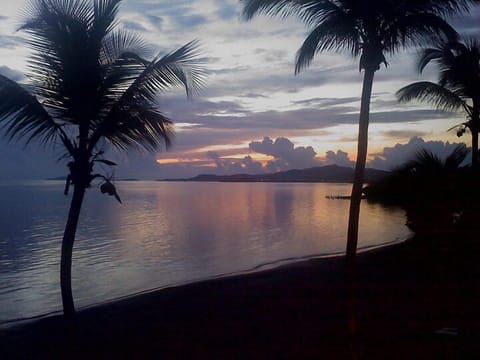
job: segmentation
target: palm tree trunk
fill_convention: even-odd
[[[479,133],[478,128],[473,128],[472,131],[472,168],[474,169],[478,169],[478,152],[479,154],[478,145],[478,139]]]
[[[375,70],[367,70],[366,68],[364,75],[361,103],[359,122],[359,129],[357,149],[357,156],[354,175],[354,180],[351,195],[348,226],[347,241],[346,256],[347,264],[354,265],[357,249],[360,207],[364,178],[364,172],[366,163],[368,143],[369,109]]]
[[[348,298],[347,302],[348,306],[348,332],[352,358],[357,359],[357,349],[356,340],[357,334],[356,311],[356,294],[357,290],[356,273],[356,253],[357,249],[360,207],[363,185],[368,145],[369,109],[375,70],[365,70],[363,83],[361,103],[359,123],[359,129],[357,149],[357,156],[354,175],[354,179],[351,196],[350,204],[346,254],[347,272],[347,280]]]
[[[479,168],[478,158],[479,154],[478,141],[480,122],[480,105],[474,100],[472,116],[472,125],[470,128],[472,135],[472,168],[476,170]]]
[[[61,254],[60,277],[63,309],[64,315],[68,318],[74,317],[75,309],[73,300],[71,284],[71,276],[72,254],[76,231],[78,223],[81,208],[86,189],[84,186],[76,185],[75,184],[67,221],[62,242]]]

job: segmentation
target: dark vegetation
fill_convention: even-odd
[[[469,152],[465,146],[459,146],[445,159],[441,159],[434,154],[426,150],[419,152],[416,158],[393,170],[390,175],[382,180],[364,188],[364,192],[368,200],[404,207],[407,214],[407,224],[417,233],[463,233],[480,232],[478,224],[480,217],[480,173],[470,166],[461,166]]]

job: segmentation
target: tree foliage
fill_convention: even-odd
[[[169,145],[173,134],[171,121],[161,111],[156,103],[158,93],[172,87],[184,87],[190,96],[204,84],[204,71],[197,57],[198,43],[193,41],[170,53],[152,57],[152,48],[140,37],[134,33],[116,29],[116,20],[120,0],[73,1],[53,0],[35,0],[25,11],[26,19],[19,29],[27,34],[27,43],[33,51],[28,61],[28,85],[18,84],[0,75],[0,97],[5,100],[0,103],[0,123],[10,139],[37,140],[45,144],[61,142],[71,157],[75,159],[84,150],[90,156],[102,146],[101,140],[105,140],[122,150],[137,148],[152,151],[164,145]]]

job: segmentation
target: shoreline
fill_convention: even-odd
[[[358,256],[355,307],[357,333],[353,344],[347,330],[350,302],[343,257],[305,260],[262,271],[213,279],[155,291],[84,309],[77,314],[74,331],[70,328],[61,316],[53,316],[3,331],[0,341],[0,358],[99,358],[160,358],[263,358],[350,358],[351,351],[358,353],[360,358],[372,359],[438,358],[449,352],[461,359],[480,351],[479,272],[475,254],[479,247],[475,241],[463,242],[449,236],[423,239],[418,236],[400,243],[362,253]]]
[[[267,271],[273,271],[284,267],[299,266],[304,262],[315,260],[343,258],[346,254],[343,252],[324,254],[315,254],[281,259],[257,265],[248,269],[219,274],[210,277],[193,280],[188,280],[184,282],[174,283],[138,291],[133,293],[91,304],[80,307],[76,311],[79,312],[100,306],[107,306],[110,304],[147,294],[165,290],[168,289],[181,287],[216,280],[242,276]],[[62,315],[62,309],[42,314],[34,315],[30,317],[17,318],[0,321],[0,334],[13,328],[19,327],[54,316]],[[380,251],[386,248],[410,241],[416,237],[411,234],[403,238],[397,239],[378,245],[373,245],[358,249],[357,254],[359,255],[375,251]]]

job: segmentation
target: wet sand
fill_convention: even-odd
[[[91,308],[78,313],[74,324],[65,321],[60,316],[48,318],[2,332],[0,339],[0,359],[52,359],[56,358],[97,359],[362,359],[477,359],[480,351],[480,267],[478,260],[480,247],[475,239],[457,234],[415,238],[404,243],[358,255],[354,297],[349,289],[343,257],[309,260],[262,272],[207,281],[158,291]],[[353,308],[356,334],[348,330]]]

